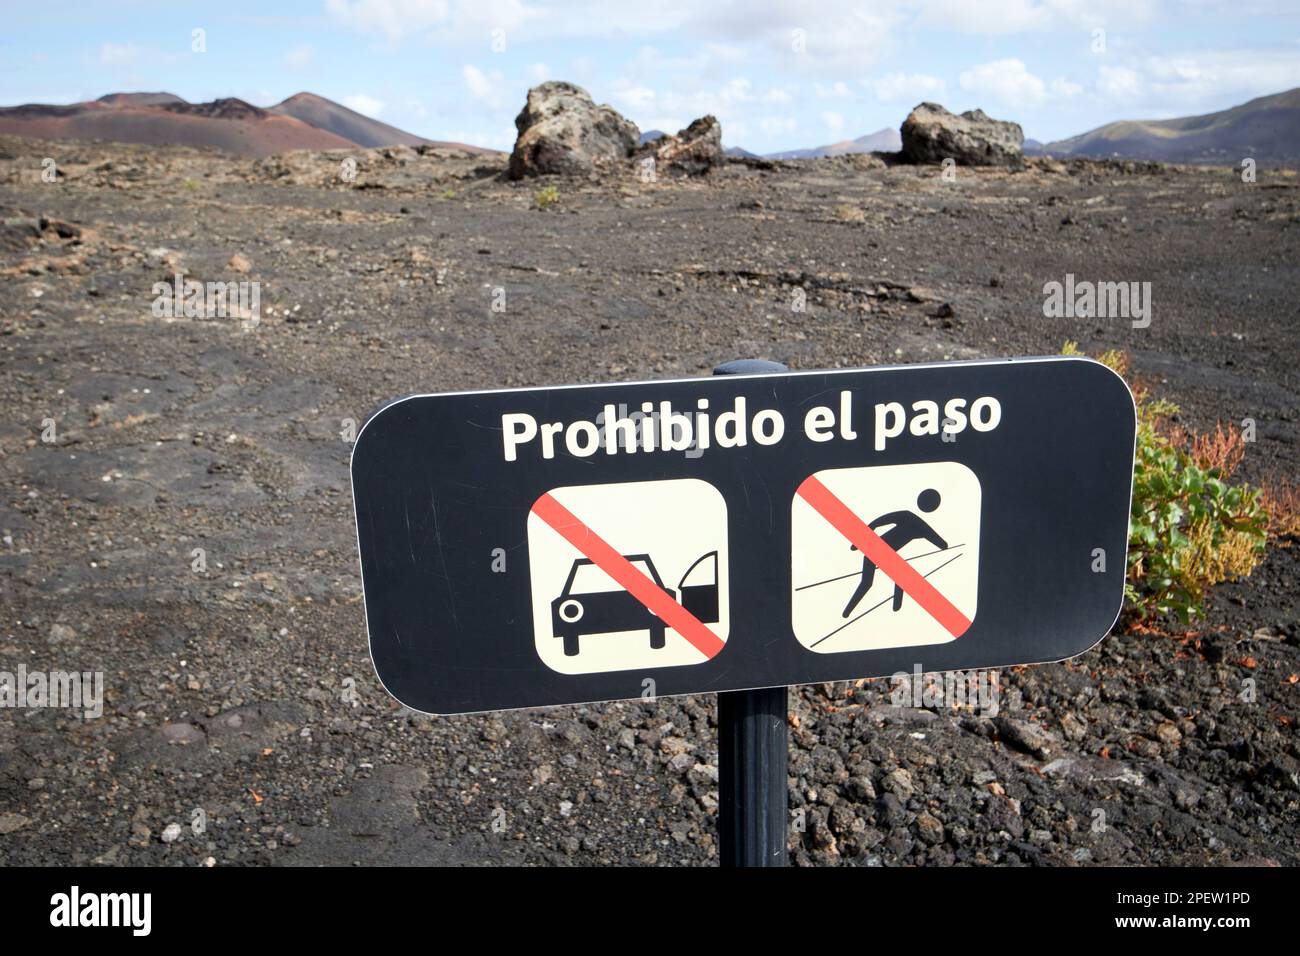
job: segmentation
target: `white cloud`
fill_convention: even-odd
[[[838,134],[842,132],[844,128],[845,122],[843,115],[833,111],[822,111],[821,118],[825,126],[833,133]]]
[[[613,101],[628,110],[645,110],[650,108],[654,105],[656,97],[655,91],[649,87],[628,82],[624,80],[615,84],[611,97]]]
[[[725,145],[744,142],[749,135],[750,131],[750,126],[744,120],[732,121],[726,132],[728,138],[723,141]]]
[[[1152,118],[1211,112],[1231,106],[1252,98],[1300,86],[1300,58],[1293,47],[1280,46],[1235,50],[1203,50],[1175,55],[1161,55],[1130,59],[1118,64],[1099,67],[1095,86],[1098,94],[1114,108],[1123,108],[1128,115],[1144,115]]]
[[[407,97],[400,106],[399,109],[405,114],[420,120],[424,120],[429,118],[431,114],[429,109],[422,101],[415,97]]]
[[[798,0],[657,0],[652,4],[612,4],[605,0],[323,0],[332,21],[362,34],[383,37],[393,46],[412,36],[451,48],[488,50],[493,30],[505,30],[506,44],[604,40],[631,41],[674,35],[719,66],[768,63],[818,76],[849,76],[888,56],[895,48],[895,30],[917,28],[967,35],[1010,35],[1055,29],[1080,31],[1083,43],[1092,27],[1103,26],[1112,31],[1135,29],[1154,19],[1160,0],[927,0],[820,0],[813,8]]]
[[[550,67],[545,62],[540,62],[529,65],[526,70],[526,74],[530,83],[535,85],[545,82],[550,79],[551,75]]]
[[[522,0],[326,0],[326,10],[335,21],[364,34],[380,34],[393,46],[407,37],[422,34],[459,45],[480,41],[485,52],[491,49],[492,31],[503,30],[508,45],[514,32],[546,13],[541,8],[525,6]],[[552,17],[560,20],[567,19],[563,13],[555,12]]]
[[[471,65],[466,65],[461,72],[467,89],[474,99],[493,109],[501,109],[505,104],[504,94],[505,88],[504,75],[499,70],[486,73]]]
[[[636,83],[625,78],[614,84],[611,97],[615,102],[628,104],[630,109],[646,109],[652,106],[658,110],[660,119],[671,118],[675,129],[684,126],[692,120],[711,113],[722,121],[726,133],[734,122],[741,122],[746,115],[767,106],[788,106],[794,101],[788,89],[774,87],[759,91],[748,78],[735,77],[717,86],[708,86],[690,82],[689,78],[676,77],[669,80],[672,85],[656,89],[645,83]],[[591,91],[598,102],[601,98],[599,91]]]
[[[595,62],[590,56],[578,55],[570,59],[568,66],[568,76],[574,81],[580,83],[587,81],[595,72]]]
[[[657,129],[671,132],[682,129],[695,119],[708,114],[714,115],[722,123],[724,142],[730,144],[741,143],[745,137],[759,130],[792,131],[795,127],[794,121],[772,116],[774,106],[777,112],[789,114],[797,100],[791,89],[781,87],[759,88],[746,77],[734,77],[716,84],[702,82],[700,77],[670,73],[659,75],[657,79],[635,79],[625,76],[611,84],[590,88],[591,95],[599,102],[606,98],[644,130]],[[643,60],[638,60],[635,72],[642,73]]]
[[[1209,97],[1229,97],[1238,99],[1273,93],[1300,86],[1300,56],[1294,46],[1241,50],[1210,50],[1175,56],[1151,56],[1141,63],[1150,90],[1155,94],[1190,105]]]
[[[797,127],[797,122],[793,117],[785,116],[768,116],[760,119],[758,125],[761,132],[766,136],[774,137],[793,134]]]
[[[364,94],[353,94],[343,98],[341,103],[350,109],[376,119],[383,110],[385,105],[382,101]]]
[[[885,102],[905,101],[911,103],[942,97],[946,91],[946,82],[941,78],[926,74],[895,72],[875,80],[867,81],[867,86],[873,90],[878,99]]]
[[[1071,97],[1077,95],[1083,91],[1082,85],[1059,77],[1051,81],[1050,88],[1053,95],[1061,97]]]
[[[1143,81],[1141,75],[1135,70],[1125,67],[1101,66],[1098,71],[1097,88],[1107,98],[1124,101],[1136,100],[1143,92]]]
[[[1034,107],[1041,104],[1046,98],[1046,87],[1042,80],[1030,73],[1020,59],[1009,58],[978,65],[960,74],[959,83],[963,90],[982,96],[991,96],[1006,105],[1021,108]]]
[[[849,89],[846,83],[842,81],[837,81],[829,85],[824,85],[820,83],[814,83],[814,92],[817,97],[821,99],[832,98],[846,98],[849,94]]]
[[[978,4],[966,0],[930,0],[921,6],[919,21],[926,26],[979,34],[1005,34],[1040,30],[1046,28],[1053,16],[1050,3],[1035,2],[1031,0],[982,0]]]
[[[517,43],[645,39],[667,35],[688,39],[701,57],[724,69],[728,64],[772,62],[774,56],[802,71],[847,73],[875,59],[889,49],[891,28],[905,19],[913,0],[882,0],[865,12],[855,0],[827,0],[811,12],[793,0],[722,0],[704,5],[695,0],[658,0],[653,4],[612,4],[605,0],[325,0],[325,8],[332,21],[362,34],[381,37],[394,46],[413,36],[445,46],[473,51],[480,42],[487,52],[493,30],[505,30],[507,46]],[[803,54],[792,49],[793,30],[802,29],[806,42]],[[729,39],[725,44],[715,40],[722,35]]]
[[[753,84],[748,78],[738,77],[728,81],[718,93],[719,100],[724,104],[748,102],[753,100],[752,88]]]
[[[977,35],[1004,35],[1039,32],[1054,29],[1090,30],[1095,27],[1135,27],[1153,20],[1158,10],[1158,0],[981,0],[977,3],[970,0],[922,0],[918,4],[917,22],[925,27]]]
[[[312,60],[314,51],[310,44],[301,44],[288,51],[284,57],[284,65],[291,70],[300,70],[306,67]]]
[[[441,0],[335,0],[327,0],[326,9],[333,18],[347,26],[363,33],[379,33],[384,35],[390,43],[396,43],[406,35],[424,30],[446,21],[450,13],[449,4]]]
[[[118,67],[133,65],[140,57],[141,49],[132,44],[119,44],[106,41],[102,46],[100,52],[100,60],[104,65]]]

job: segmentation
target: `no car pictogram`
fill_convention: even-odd
[[[711,660],[725,648],[727,632],[727,601],[724,589],[727,568],[726,507],[721,495],[705,481],[636,482],[551,489],[533,502],[528,523],[536,649],[546,666],[564,673],[588,673],[688,665]]]

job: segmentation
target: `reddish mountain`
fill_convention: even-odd
[[[96,102],[112,106],[128,105],[141,106],[160,105],[170,103],[186,103],[183,98],[167,92],[139,92],[135,93],[111,93],[101,97]]]
[[[203,104],[189,104],[182,100],[143,105],[129,95],[109,100],[74,104],[70,106],[29,105],[0,109],[0,133],[47,139],[93,139],[155,145],[176,145],[211,148],[242,155],[259,156],[295,149],[354,149],[355,143],[288,116],[271,113],[236,99],[225,99]]]
[[[232,97],[194,105],[171,93],[112,93],[93,101],[64,106],[37,104],[0,108],[0,134],[57,140],[90,139],[157,145],[178,145],[213,149],[253,157],[299,149],[323,150],[394,145],[437,145],[477,152],[491,152],[477,147],[426,140],[366,117],[329,100],[303,92],[267,110]]]
[[[337,134],[363,147],[378,147],[396,145],[427,145],[464,150],[475,153],[490,153],[492,150],[460,143],[425,139],[364,115],[333,101],[308,92],[301,92],[268,109],[272,112],[296,118],[316,127]]]
[[[271,112],[292,117],[366,147],[375,147],[395,145],[420,145],[428,142],[422,138],[365,116],[340,104],[308,92],[301,92],[267,109]]]

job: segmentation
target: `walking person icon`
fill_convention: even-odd
[[[978,604],[982,499],[979,479],[971,469],[956,461],[825,469],[802,480],[791,504],[791,546],[792,628],[799,643],[814,653],[831,654],[944,643],[960,638],[972,625]]]
[[[869,526],[874,532],[882,527],[892,526],[880,536],[882,541],[896,552],[916,540],[926,540],[942,550],[949,548],[947,542],[918,514],[908,510],[901,510],[885,514],[870,522]],[[871,559],[864,555],[860,582],[842,613],[842,618],[848,618],[872,587],[877,567]],[[917,496],[917,508],[924,513],[933,513],[941,504],[941,496],[937,490],[929,487]],[[904,592],[903,588],[895,582],[892,609],[896,612],[902,607]],[[858,550],[856,545],[851,545],[850,550]]]

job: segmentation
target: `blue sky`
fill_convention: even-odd
[[[283,3],[63,2],[6,4],[0,47],[0,104],[71,102],[122,90],[165,90],[195,101],[234,95],[264,107],[302,90],[318,93],[417,134],[508,149],[514,140],[513,122],[529,87],[544,79],[571,79],[645,128],[675,130],[708,111],[721,118],[725,142],[762,153],[834,142],[898,124],[914,104],[928,98],[957,111],[979,106],[994,116],[1019,121],[1027,135],[1044,141],[1072,135],[1116,119],[1165,117],[1207,112],[1300,85],[1300,2],[1163,2],[1155,0],[902,0],[812,3],[807,0],[641,0],[633,3],[548,0],[304,0]],[[202,30],[203,52],[194,52],[194,30]]]

